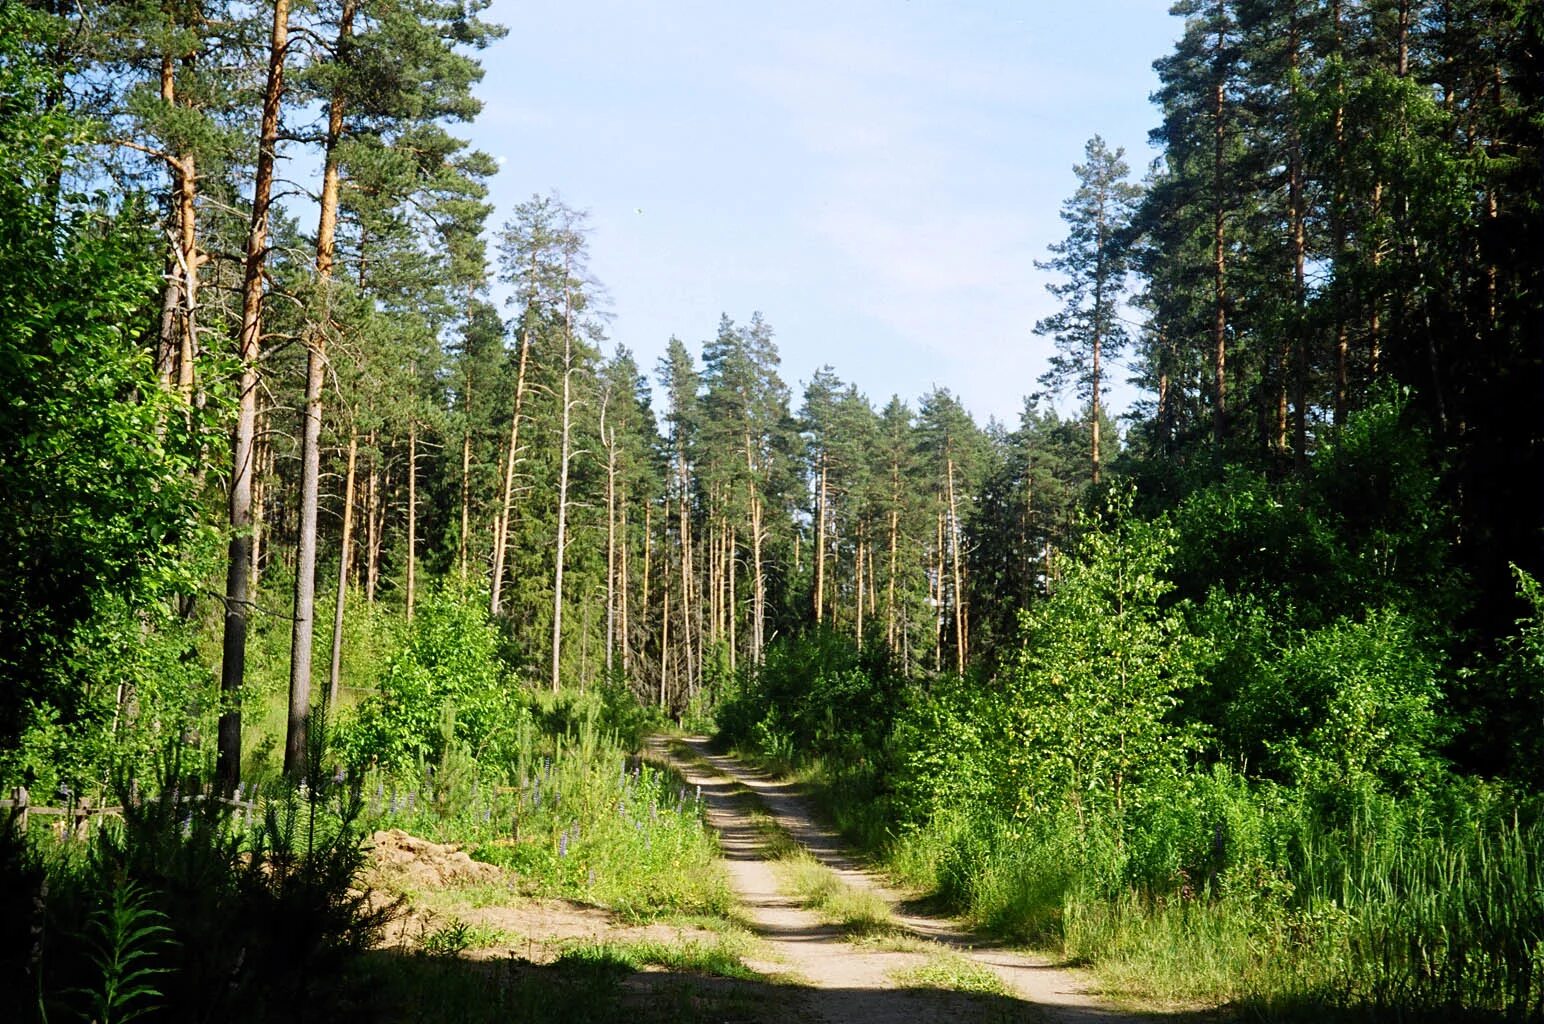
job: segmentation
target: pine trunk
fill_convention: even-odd
[[[416,421],[409,419],[409,450],[407,472],[408,482],[407,534],[406,599],[406,619],[410,624],[414,617],[416,594],[416,510],[417,506],[416,475],[416,462],[417,440]]]
[[[573,361],[572,346],[572,311],[571,298],[565,290],[564,352],[562,378],[559,483],[557,502],[557,514],[551,652],[551,691],[557,693],[560,687],[562,635],[563,590],[567,531],[567,514],[571,444],[572,384]]]
[[[953,564],[954,610],[956,633],[956,671],[963,676],[968,653],[968,638],[963,569],[961,561],[959,522],[954,483],[954,467],[952,457],[946,460],[951,559]]]
[[[607,448],[607,473],[606,496],[607,522],[607,552],[605,618],[605,668],[608,681],[614,674],[614,649],[616,636],[617,556],[616,452],[614,430],[607,434],[603,409],[602,416],[602,431]]]
[[[500,613],[504,568],[507,555],[509,528],[513,505],[514,472],[519,450],[519,431],[530,347],[530,331],[528,326],[522,333],[515,394],[507,460],[505,466],[501,507],[494,540],[493,573],[491,585],[490,614],[496,616]]]
[[[357,431],[351,430],[343,499],[343,512],[338,575],[332,636],[329,678],[328,705],[330,709],[336,709],[340,683],[342,639],[351,551],[358,440]]]
[[[824,576],[826,548],[827,462],[824,451],[821,456],[820,472],[816,508],[817,532],[817,542],[814,597],[814,609],[816,624],[822,623],[824,607]]]
[[[241,732],[240,693],[244,674],[246,642],[248,628],[251,506],[259,347],[261,339],[264,273],[267,251],[267,233],[283,85],[283,69],[288,47],[289,0],[275,0],[272,22],[268,71],[262,113],[250,224],[245,247],[238,358],[241,366],[228,507],[231,538],[229,546],[221,682],[223,711],[218,726],[217,781],[224,792],[233,792],[240,782]]]

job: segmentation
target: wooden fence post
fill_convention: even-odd
[[[16,787],[13,791],[13,797],[17,814],[18,827],[21,833],[26,833],[28,822],[28,809],[29,795],[26,787]]]

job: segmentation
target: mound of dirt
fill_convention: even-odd
[[[386,883],[398,888],[433,889],[470,883],[497,882],[504,878],[501,869],[493,865],[475,861],[456,846],[430,842],[399,829],[374,832],[371,838],[372,873],[378,883]]]

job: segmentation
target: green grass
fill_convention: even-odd
[[[958,954],[936,953],[924,964],[892,972],[892,978],[903,987],[935,989],[994,996],[1010,996],[1008,990],[996,973],[986,967]]]
[[[826,922],[855,937],[882,936],[900,932],[890,904],[879,895],[844,882],[837,874],[801,849],[795,853],[779,858],[775,864],[784,889],[796,898],[802,906],[815,912]]]
[[[509,937],[506,933],[498,929],[465,921],[457,917],[451,917],[448,921],[421,937],[419,944],[421,950],[428,955],[454,956],[469,950],[488,948],[507,942]]]
[[[697,974],[749,981],[762,980],[762,976],[742,963],[752,944],[750,934],[741,932],[715,936],[710,940],[689,939],[677,942],[654,940],[608,941],[586,940],[569,945],[558,957],[559,964],[577,961],[614,963],[635,971],[657,966],[672,972]]]

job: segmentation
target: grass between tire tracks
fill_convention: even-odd
[[[773,862],[785,892],[853,942],[890,951],[923,954],[929,958],[923,963],[891,972],[891,977],[900,987],[951,991],[976,995],[1009,996],[1009,991],[999,976],[989,968],[913,934],[898,922],[891,904],[876,892],[850,884],[806,850],[761,805],[753,790],[735,778],[727,777],[738,802],[761,836],[766,856]],[[681,742],[671,743],[675,756],[716,772],[694,749]]]

